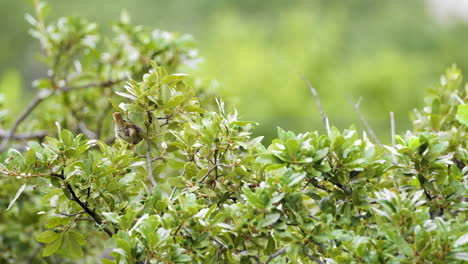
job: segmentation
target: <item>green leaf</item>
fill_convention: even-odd
[[[184,254],[182,254],[178,256],[173,260],[177,263],[182,263],[191,262],[192,260],[191,256]]]
[[[413,255],[413,251],[409,244],[405,241],[403,237],[398,234],[391,231],[386,231],[387,236],[391,239],[390,240],[394,242],[397,247],[401,252],[407,256],[411,256]]]
[[[68,217],[54,217],[50,219],[46,225],[47,228],[53,228],[62,225],[66,225],[70,223],[70,218]]]
[[[121,108],[118,104],[114,102],[109,98],[108,97],[108,102],[111,103],[112,106],[120,112],[125,112],[124,109]]]
[[[53,230],[47,230],[41,233],[36,236],[36,240],[43,243],[50,243],[56,240],[60,237],[61,233],[54,232]]]
[[[104,217],[104,218],[113,223],[118,223],[118,219],[119,215],[115,212],[104,212],[102,213]]]
[[[171,186],[181,188],[185,188],[186,186],[185,182],[183,181],[181,177],[177,176],[178,177],[172,177],[168,178],[168,182]]]
[[[59,236],[59,238],[50,243],[48,243],[43,252],[42,256],[45,257],[49,256],[55,253],[60,247],[62,243],[62,236]]]
[[[30,148],[26,154],[24,160],[25,158],[25,163],[26,167],[32,166],[31,165],[35,162],[37,158],[36,157],[36,150],[34,148]]]
[[[173,108],[181,104],[185,99],[185,97],[181,94],[175,96],[170,98],[167,104],[168,109],[169,108]]]
[[[283,162],[273,154],[261,154],[256,158],[256,162],[262,164],[282,164]]]
[[[72,146],[74,141],[74,139],[73,135],[70,131],[63,129],[60,133],[60,138],[64,145],[68,147]]]
[[[466,104],[462,105],[459,105],[457,111],[456,116],[456,120],[457,120],[466,127],[468,127],[468,105]]]
[[[181,161],[178,161],[174,159],[169,159],[168,162],[168,164],[171,168],[176,169],[180,169],[184,168],[185,163]]]
[[[300,182],[306,177],[307,173],[305,172],[296,172],[298,173],[293,173],[289,179],[288,187],[291,187]]]
[[[277,222],[280,217],[280,214],[278,213],[273,213],[268,215],[263,219],[259,222],[258,226],[262,228],[273,224]]]
[[[25,189],[27,185],[26,183],[22,185],[18,190],[14,197],[10,202],[6,210],[7,211],[11,208],[22,193]]]
[[[297,139],[291,138],[287,140],[285,144],[288,152],[289,156],[292,156],[291,157],[295,155],[299,149],[300,145]]]
[[[259,208],[264,208],[264,204],[262,202],[260,198],[259,198],[252,192],[250,188],[246,187],[242,187],[242,190],[248,202],[255,206]]]
[[[316,151],[314,158],[314,162],[322,160],[328,153],[329,149],[328,147],[321,149]]]
[[[85,237],[80,233],[75,231],[70,231],[69,234],[71,239],[72,239],[78,243],[79,245],[83,245],[87,244]]]

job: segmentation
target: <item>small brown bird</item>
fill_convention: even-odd
[[[143,135],[141,134],[145,131],[142,128],[131,122],[127,122],[123,119],[122,114],[118,112],[114,112],[113,114],[113,118],[115,122],[115,135],[116,137],[129,143],[131,147],[132,147],[137,144],[143,139]]]

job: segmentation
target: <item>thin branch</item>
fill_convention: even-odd
[[[283,248],[279,250],[275,253],[269,256],[269,257],[265,262],[264,264],[268,264],[269,263],[275,258],[286,252],[286,250],[287,249]]]
[[[36,138],[40,139],[45,137],[48,135],[48,131],[34,131],[36,132],[22,133],[18,133],[14,134],[12,139],[21,140],[26,140]],[[8,131],[1,129],[0,130],[0,138],[4,138],[8,137],[9,131]]]
[[[256,255],[252,257],[257,261],[255,262],[258,264],[263,264],[260,259],[259,256]]]
[[[154,158],[150,161],[154,162],[158,160],[165,160],[167,159],[161,156],[158,157]]]
[[[359,107],[362,99],[360,97],[357,103],[355,103],[350,99],[349,99],[359,117],[361,121],[364,125],[369,134],[377,144],[381,147],[383,147],[376,135],[366,120],[361,112]]]
[[[79,199],[71,186],[67,183],[66,182],[66,187],[69,192],[70,192],[72,196],[72,200],[78,203],[83,210],[99,225],[102,225],[103,222],[102,221],[95,211],[90,209],[88,206]],[[104,227],[103,230],[111,237],[112,237],[114,233],[106,227]],[[64,179],[64,177],[62,176],[63,178],[61,179]]]
[[[394,113],[392,112],[390,112],[391,131],[391,137],[392,147],[395,149],[396,144],[395,139],[396,135],[395,128],[395,122]],[[395,165],[397,162],[395,154],[394,154],[392,150],[392,154],[393,162]]]
[[[26,118],[42,101],[48,97],[53,94],[53,93],[49,91],[44,91],[46,92],[40,92],[26,108],[25,110],[18,118],[13,124],[13,125],[8,132],[6,136],[3,140],[1,145],[0,146],[0,152],[3,152],[6,148],[10,140],[13,138],[17,128]]]
[[[92,83],[79,86],[74,86],[64,87],[59,89],[55,91],[48,90],[44,90],[38,93],[31,103],[27,106],[23,113],[18,117],[4,138],[0,146],[0,152],[3,152],[6,148],[8,144],[11,139],[15,138],[15,133],[18,127],[33,111],[41,102],[55,94],[81,89],[89,88],[94,87],[109,87],[123,80],[118,80],[114,81],[110,80],[102,83]]]
[[[309,254],[304,251],[301,253],[304,255],[313,261],[314,261],[320,264],[324,264],[324,262],[317,258],[312,255]]]
[[[217,164],[216,164],[198,181],[199,184],[203,183],[206,178],[218,167],[216,166],[220,166]]]
[[[80,121],[78,125],[79,131],[85,135],[87,137],[91,139],[95,139],[97,138],[97,134],[91,130],[86,126],[85,122],[81,121]]]
[[[315,99],[316,103],[317,106],[320,112],[321,117],[326,129],[327,135],[331,134],[330,133],[330,128],[329,121],[321,104],[320,99],[316,90],[309,82],[305,77],[304,75],[300,74],[301,77],[304,82],[310,90]]]
[[[86,213],[83,211],[81,212],[70,214],[63,212],[59,212],[59,214],[64,216],[71,217],[77,216]]]
[[[220,246],[224,248],[226,248],[226,246],[222,243],[213,237],[211,235],[209,238],[214,242]]]
[[[1,171],[3,171],[4,175],[1,175],[0,173],[0,176],[7,176],[25,178],[30,178],[47,177],[51,177],[49,176],[61,178],[62,177],[60,174],[52,173],[36,174],[32,174],[16,173],[12,171],[2,168],[0,168]]]
[[[146,126],[146,137],[145,139],[147,147],[146,157],[147,161],[148,171],[148,176],[151,183],[154,188],[157,184],[154,178],[153,171],[153,167],[152,165],[153,161],[151,157],[151,151],[150,132],[150,125],[152,119],[151,114],[152,113],[148,112],[148,116],[150,121]]]

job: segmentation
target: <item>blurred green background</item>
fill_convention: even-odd
[[[200,54],[204,59],[197,69],[188,72],[206,81],[217,80],[219,93],[237,108],[243,118],[259,122],[260,126],[256,131],[256,135],[265,135],[267,144],[276,135],[276,126],[296,131],[317,130],[324,131],[319,112],[309,91],[300,78],[301,73],[312,83],[319,93],[325,110],[332,124],[342,129],[354,124],[359,128],[363,127],[350,102],[362,97],[361,110],[383,142],[390,142],[389,111],[395,111],[398,132],[409,129],[409,111],[422,103],[422,93],[425,89],[435,85],[446,68],[455,62],[465,73],[468,68],[468,25],[458,20],[443,23],[435,18],[428,7],[428,1],[416,0],[411,1],[395,0],[349,0],[345,1],[323,0],[274,0],[264,1],[242,0],[233,1],[225,0],[118,0],[82,1],[50,0],[52,11],[48,20],[63,16],[80,16],[99,23],[102,31],[110,31],[111,22],[117,20],[122,9],[126,9],[131,16],[133,24],[142,24],[169,31],[176,31],[193,34],[198,43]],[[45,74],[45,69],[33,59],[40,45],[27,34],[28,26],[24,18],[24,12],[32,13],[32,6],[25,0],[0,0],[0,91],[6,95],[4,102],[13,113],[21,110],[31,96],[31,81]]]

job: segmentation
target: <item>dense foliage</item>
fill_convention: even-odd
[[[108,21],[115,18],[123,7],[132,15],[132,22],[175,31],[188,32],[196,36],[200,52],[205,59],[194,75],[198,78],[215,79],[219,81],[217,89],[229,105],[236,105],[241,116],[249,120],[254,120],[260,124],[253,132],[271,142],[276,133],[271,127],[281,126],[286,129],[297,131],[318,130],[323,132],[316,108],[298,73],[304,74],[319,91],[327,115],[336,127],[349,127],[352,123],[361,128],[359,119],[352,109],[349,99],[363,98],[361,109],[376,133],[384,141],[388,143],[390,138],[388,111],[395,112],[396,131],[403,132],[409,127],[408,112],[415,107],[420,107],[422,100],[406,94],[409,88],[414,96],[423,97],[424,89],[437,82],[439,75],[447,65],[457,62],[457,66],[464,72],[468,72],[468,51],[464,44],[468,42],[467,23],[437,23],[426,4],[435,0],[399,0],[385,1],[363,0],[341,1],[317,0],[279,0],[261,1],[239,0],[192,0],[139,0],[137,4],[132,0],[121,0],[117,3],[112,0],[85,0],[73,2],[58,0],[49,0],[54,10],[50,15],[51,20],[61,16],[80,16],[99,23],[101,33],[111,31]],[[31,81],[45,74],[44,66],[36,62],[33,55],[39,49],[26,33],[29,25],[24,19],[24,10],[30,10],[29,1],[0,1],[0,92],[4,94],[9,104],[19,97],[28,99],[7,106],[13,111],[25,106],[33,92],[30,85]]]
[[[105,263],[432,263],[463,263],[468,260],[467,208],[468,168],[467,134],[468,112],[466,105],[468,86],[463,86],[461,72],[454,67],[448,70],[437,89],[429,91],[424,108],[414,113],[414,130],[403,135],[396,135],[393,145],[382,145],[373,142],[354,128],[342,130],[333,127],[325,135],[314,131],[300,134],[278,128],[277,137],[265,148],[260,137],[250,136],[257,123],[239,120],[236,112],[227,112],[222,100],[216,100],[202,88],[193,88],[193,79],[179,72],[180,67],[197,61],[196,54],[190,37],[131,25],[125,13],[114,27],[114,35],[102,43],[96,25],[77,18],[61,18],[55,23],[45,24],[46,6],[37,2],[37,15],[27,17],[33,27],[32,34],[40,40],[44,53],[40,60],[49,68],[49,75],[35,83],[39,93],[18,119],[4,114],[5,121],[11,128],[3,138],[4,162],[0,165],[2,185],[0,205],[8,210],[0,216],[0,258],[1,262],[58,263],[95,263],[98,257]],[[112,112],[120,112],[126,120],[141,127],[141,142],[135,145],[113,137]]]

